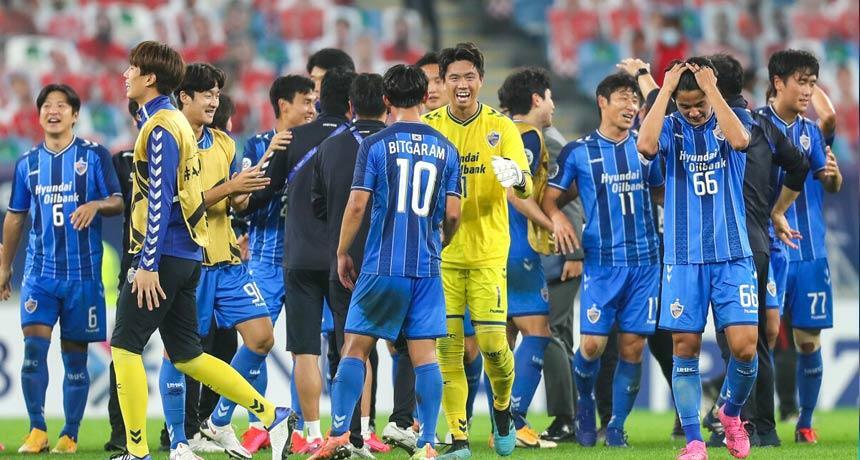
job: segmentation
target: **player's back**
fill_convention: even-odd
[[[446,194],[460,195],[458,151],[442,134],[427,125],[415,122],[399,122],[365,139],[359,148],[352,188],[373,193],[370,229],[368,235],[362,269],[362,274],[414,277],[438,277],[441,247],[440,226],[446,210]]]

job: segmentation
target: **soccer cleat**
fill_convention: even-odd
[[[307,441],[302,434],[301,430],[297,430],[292,432],[291,439],[291,446],[290,453],[297,454],[304,450],[307,445]]]
[[[749,436],[739,416],[731,417],[724,414],[725,405],[723,405],[718,412],[718,417],[724,428],[725,438],[725,442],[730,454],[737,458],[746,458],[750,452],[750,441]]]
[[[759,447],[777,447],[781,446],[781,441],[777,433],[776,428],[771,430],[763,433],[758,433],[759,437]]]
[[[702,427],[713,433],[722,434],[724,429],[724,428],[717,414],[718,410],[717,406],[714,406],[711,410],[706,413],[702,420]]]
[[[275,410],[275,418],[271,425],[267,427],[272,451],[272,460],[281,460],[288,457],[290,451],[292,438],[298,419],[297,414],[287,407],[277,407]]]
[[[56,454],[72,454],[76,453],[77,449],[77,445],[76,441],[67,435],[62,435],[59,439],[56,445],[51,451],[51,453]]]
[[[372,450],[366,442],[361,448],[356,447],[350,444],[349,446],[351,454],[350,458],[354,459],[375,460],[376,458],[373,454]]]
[[[351,444],[349,439],[350,435],[349,431],[337,436],[330,435],[321,445],[316,451],[308,460],[343,460],[351,457],[353,453]]]
[[[536,433],[527,426],[524,427],[516,431],[516,447],[525,448],[540,448],[540,440]]]
[[[460,440],[454,439],[445,454],[436,457],[440,460],[468,460],[471,456],[471,452],[468,440]]]
[[[190,437],[188,444],[192,451],[196,453],[219,453],[223,454],[225,451],[224,449],[207,438],[203,437],[198,431],[191,439]]]
[[[271,447],[268,430],[253,427],[249,427],[242,435],[242,445],[246,450],[252,454],[257,453],[259,450]]]
[[[725,433],[715,433],[714,431],[706,442],[706,447],[715,447],[722,448],[725,444]]]
[[[318,439],[307,440],[302,448],[295,453],[305,455],[308,454],[315,454],[322,446],[325,441],[321,438],[316,438]]]
[[[496,453],[501,456],[510,456],[513,452],[516,446],[517,434],[514,424],[512,415],[509,407],[502,411],[497,410],[494,406],[491,418],[493,447]]]
[[[23,453],[36,454],[47,451],[49,450],[47,433],[44,431],[39,429],[33,428],[24,440],[24,444],[18,449],[18,453]]]
[[[626,432],[620,429],[616,428],[607,428],[604,441],[605,446],[610,447],[628,448],[630,446],[627,442],[628,438]]]
[[[570,442],[575,439],[573,419],[569,417],[559,417],[561,416],[555,418],[549,426],[540,436],[542,440],[558,443],[563,442]]]
[[[676,458],[676,460],[708,460],[708,456],[705,444],[701,441],[691,441],[686,446],[679,454]]]
[[[597,436],[595,414],[595,404],[593,398],[589,401],[580,401],[579,407],[575,417],[575,436],[578,443],[585,447],[593,447],[596,443]]]
[[[250,460],[252,457],[251,453],[246,450],[239,441],[232,426],[228,425],[221,427],[214,425],[210,417],[203,421],[200,427],[200,433],[218,446],[224,449],[225,453],[232,458]]]
[[[183,443],[179,443],[175,449],[170,449],[169,460],[203,460],[202,458],[195,454],[188,444]]]
[[[370,436],[363,440],[365,446],[369,447],[370,451],[374,453],[386,453],[390,451],[391,447],[387,445],[381,440],[377,436],[375,433],[371,432]]]
[[[417,449],[414,454],[413,453],[409,460],[428,460],[435,459],[439,456],[437,452],[430,444],[426,444],[422,447]]]
[[[417,437],[414,431],[410,428],[402,429],[394,422],[389,422],[384,428],[382,434],[382,439],[386,444],[406,450],[411,456],[416,450]]]
[[[676,413],[674,425],[670,435],[670,439],[674,441],[685,441],[686,439],[685,433],[678,417]]]
[[[800,428],[795,430],[795,439],[796,443],[817,444],[817,434],[815,430],[811,428]]]
[[[148,454],[143,457],[137,457],[131,454],[126,452],[122,452],[112,456],[108,459],[113,460],[152,460],[152,456]]]

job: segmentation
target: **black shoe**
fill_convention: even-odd
[[[757,432],[751,432],[753,433],[748,433],[750,444],[751,447],[761,447],[761,441],[759,436]]]
[[[707,447],[720,447],[720,448],[725,446],[725,437],[724,433],[720,433],[712,432],[709,439],[705,442]]]
[[[165,424],[161,431],[160,436],[160,440],[159,451],[165,452],[169,452],[171,447],[171,443],[169,434]]]
[[[772,430],[762,433],[757,433],[759,440],[759,447],[781,447],[781,441],[776,430],[772,428]]]
[[[112,437],[109,441],[104,444],[104,450],[107,452],[122,452],[126,451],[126,441],[124,436],[120,438],[116,438]]]
[[[540,436],[541,440],[556,442],[556,443],[565,442],[575,442],[575,436],[573,420],[568,417],[559,416],[555,418],[549,426]]]
[[[723,426],[716,413],[718,407],[714,406],[713,408],[706,413],[702,420],[702,426],[712,433],[716,433],[722,435],[724,431]]]

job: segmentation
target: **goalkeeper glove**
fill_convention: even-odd
[[[515,162],[509,159],[498,156],[492,156],[492,165],[497,179],[504,188],[515,187],[520,187],[524,185],[525,181],[524,173]]]

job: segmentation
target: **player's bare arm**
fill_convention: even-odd
[[[824,169],[820,171],[816,174],[816,178],[822,183],[824,189],[829,193],[836,193],[841,189],[843,178],[835,156],[829,146],[825,147],[826,155],[826,161]]]
[[[687,69],[684,63],[677,63],[665,74],[663,84],[650,110],[643,121],[639,131],[637,143],[637,148],[642,155],[649,159],[653,158],[657,154],[659,146],[659,139],[662,128],[664,117],[673,92],[677,87],[681,74]]]
[[[641,92],[645,98],[652,91],[659,88],[659,86],[654,79],[650,72],[651,71],[650,64],[637,58],[628,58],[623,60],[615,66],[637,79]]]
[[[266,177],[262,171],[260,165],[258,165],[240,172],[234,173],[230,180],[223,183],[204,192],[204,202],[207,209],[228,197],[239,194],[249,194],[264,188],[271,182],[270,178]],[[247,207],[247,195],[244,200],[238,201],[244,203]]]
[[[519,198],[514,191],[508,188],[507,198],[513,207],[531,221],[537,224],[546,230],[552,232],[553,230],[553,223],[542,210],[539,204],[535,201],[534,197],[523,198]]]
[[[811,100],[812,105],[818,117],[818,125],[822,133],[825,138],[833,136],[836,129],[836,112],[831,100],[819,85],[816,84],[813,89]]]
[[[88,228],[97,214],[105,216],[113,216],[121,214],[124,208],[124,204],[121,196],[111,196],[104,199],[91,201],[77,207],[70,217],[70,220],[74,229],[79,231]]]
[[[355,286],[354,283],[357,276],[353,261],[348,251],[352,244],[358,231],[365,213],[366,207],[371,195],[369,192],[361,190],[352,190],[344,214],[341,230],[339,244],[337,251],[338,267],[338,275],[341,283],[348,289],[353,290]]]
[[[566,193],[558,188],[553,187],[549,187],[545,190],[541,205],[542,210],[552,223],[552,231],[554,235],[558,249],[565,254],[572,253],[580,247],[580,243],[576,235],[572,225],[560,208],[575,198],[577,194]],[[570,189],[576,189],[574,184]]]
[[[446,216],[443,222],[443,226],[442,230],[443,236],[442,246],[445,247],[450,243],[459,226],[461,210],[461,200],[459,196],[448,195],[446,199]]]
[[[17,212],[7,212],[4,220],[3,229],[3,239],[4,245],[2,253],[0,256],[0,300],[8,300],[11,295],[11,285],[12,265],[19,246],[21,237],[27,217],[27,213]]]
[[[737,117],[734,112],[722,96],[716,85],[717,78],[712,68],[706,67],[701,67],[693,63],[687,63],[686,67],[694,73],[697,83],[705,94],[712,106],[720,128],[723,134],[733,149],[740,151],[744,150],[748,147],[750,140],[750,134]]]
[[[798,249],[798,245],[792,241],[803,238],[800,232],[791,228],[785,216],[785,214],[801,192],[792,190],[787,187],[783,186],[777,199],[772,209],[770,217],[774,228],[775,235],[789,247],[793,249]]]

